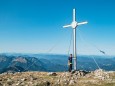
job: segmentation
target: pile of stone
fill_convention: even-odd
[[[63,86],[73,85],[77,84],[78,78],[83,77],[89,72],[83,71],[73,71],[71,72],[65,72],[59,75],[59,77],[55,84],[60,84],[61,82]]]
[[[71,74],[72,74],[79,78],[80,77],[82,77],[89,73],[89,72],[81,70],[77,71],[72,71]]]
[[[94,78],[97,78],[102,80],[109,79],[109,74],[102,69],[98,69],[93,72],[94,74]]]

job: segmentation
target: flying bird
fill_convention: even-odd
[[[101,50],[99,51],[104,54],[105,54],[105,52]]]

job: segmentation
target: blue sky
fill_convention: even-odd
[[[77,32],[77,48],[78,54],[102,54],[95,48],[97,47],[102,50],[106,52],[109,55],[115,55],[115,45],[114,47],[115,41],[114,39],[115,35],[115,0],[0,0],[0,51],[1,53],[6,52],[29,53],[48,53],[49,50],[53,47],[54,47],[50,53],[66,54],[68,50],[70,38],[71,38],[72,29],[70,28],[66,29],[62,28],[63,25],[68,24],[72,22],[72,8],[76,8],[77,13],[76,14],[77,20],[78,22],[87,20],[89,22],[87,25],[79,26]],[[71,51],[69,52],[72,52],[72,47],[71,45]],[[95,45],[96,47],[92,46]]]

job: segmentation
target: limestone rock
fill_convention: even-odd
[[[54,72],[50,72],[46,75],[51,76],[56,76],[58,75]]]
[[[75,85],[75,81],[74,80],[70,80],[69,85]]]

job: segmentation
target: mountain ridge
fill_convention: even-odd
[[[1,70],[0,68],[0,73],[2,73],[1,71],[6,70],[7,70],[11,67],[12,70],[12,67],[16,68],[20,67],[24,71],[41,71],[52,72],[50,71],[56,72],[67,71],[68,69],[67,64],[68,60],[68,56],[64,55],[51,55],[47,54],[49,55],[44,54],[44,55],[39,54],[35,55],[21,55],[23,54],[17,55],[2,55],[4,54],[0,55],[0,66]],[[78,56],[78,61],[77,61],[78,63],[77,68],[80,70],[94,71],[94,70],[98,69],[98,68],[95,63],[93,59],[92,60],[92,56],[86,56],[82,55],[84,56]],[[95,58],[97,62],[100,67],[101,68],[105,70],[111,70],[115,71],[115,57],[111,58],[105,58],[107,57],[100,58],[103,56],[98,57],[99,56],[95,57]],[[18,72],[20,71],[15,71]]]

